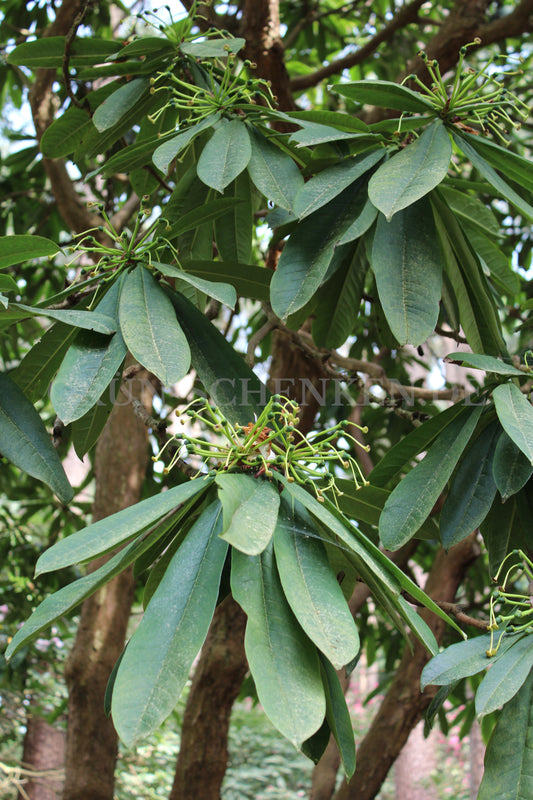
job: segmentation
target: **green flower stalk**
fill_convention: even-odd
[[[158,461],[171,441],[177,445],[170,463],[164,468],[167,473],[183,456],[194,456],[203,462],[195,477],[222,472],[248,472],[259,478],[271,478],[275,472],[283,474],[288,481],[298,483],[314,492],[318,501],[323,502],[327,492],[336,504],[341,493],[335,482],[336,471],[340,468],[350,473],[357,488],[368,483],[365,478],[357,461],[339,443],[343,440],[368,450],[368,446],[361,445],[346,429],[355,423],[344,420],[323,431],[313,431],[306,437],[297,429],[299,408],[296,403],[280,395],[273,395],[256,420],[245,425],[232,425],[218,407],[213,407],[206,399],[194,401],[177,413],[179,419],[199,423],[209,431],[210,438],[206,439],[183,433],[172,437],[152,460]],[[368,428],[356,425],[364,434]]]
[[[490,599],[489,622],[488,629],[491,635],[490,647],[486,652],[488,657],[493,657],[497,653],[502,640],[505,633],[533,633],[533,597],[528,593],[515,592],[507,589],[508,582],[515,583],[524,576],[530,584],[533,580],[533,563],[522,550],[514,550],[503,560],[493,580],[498,585],[500,575],[509,559],[517,556],[522,560],[508,567],[503,581],[492,594]],[[495,642],[495,634],[497,630],[501,631]]]

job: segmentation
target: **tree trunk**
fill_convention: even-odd
[[[69,691],[64,800],[113,800],[114,774],[118,740],[112,721],[105,716],[103,708],[105,691],[111,671],[123,648],[133,597],[134,583],[131,569],[119,575],[83,604],[80,623],[74,645],[66,664],[65,675]],[[92,519],[96,521],[138,502],[148,462],[147,430],[120,394],[97,445],[95,461],[96,490]],[[130,384],[131,396],[141,400],[145,406],[151,407],[151,393],[146,372],[141,372]],[[95,570],[109,558],[111,554],[94,561],[90,569]]]
[[[349,784],[344,780],[334,800],[373,800],[411,732],[435,694],[436,687],[427,687],[424,692],[420,692],[420,675],[430,656],[424,646],[413,639],[413,650],[406,646],[400,665],[389,689],[367,733],[358,748],[357,757],[357,769]],[[480,554],[475,533],[471,535],[450,549],[448,555],[441,549],[435,558],[424,590],[435,600],[452,602],[468,566]],[[433,632],[438,642],[442,639],[446,625],[441,619],[424,609],[420,613]]]
[[[64,731],[53,727],[40,716],[32,715],[31,709],[27,719],[22,760],[24,768],[32,773],[24,783],[24,794],[18,793],[19,800],[29,798],[29,800],[60,800],[63,783],[63,768],[65,749],[65,736]]]

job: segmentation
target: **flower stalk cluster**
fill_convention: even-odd
[[[198,422],[209,431],[209,439],[182,433],[169,439],[153,460],[158,461],[172,440],[179,443],[165,473],[186,456],[194,456],[204,461],[196,476],[226,472],[250,472],[256,477],[273,478],[276,472],[283,474],[287,480],[312,489],[320,502],[324,501],[324,493],[329,493],[334,502],[342,494],[335,482],[335,469],[339,468],[350,473],[357,488],[367,483],[358,463],[348,451],[340,447],[340,441],[368,449],[347,432],[347,428],[355,423],[344,420],[325,430],[312,432],[306,437],[297,429],[299,408],[296,403],[280,395],[274,395],[254,422],[243,425],[233,425],[217,407],[213,407],[207,400],[196,400],[177,413],[181,421]],[[357,426],[365,434],[368,428]]]
[[[511,583],[515,584],[521,579],[526,578],[529,587],[533,582],[533,563],[522,550],[513,550],[502,562],[493,580],[498,586],[491,595],[488,629],[491,635],[490,646],[486,653],[488,657],[493,657],[497,652],[505,633],[533,633],[533,596],[528,592],[509,591],[507,587]],[[506,570],[504,580],[499,585],[499,578],[511,558],[514,562]],[[517,557],[521,560],[516,562]]]

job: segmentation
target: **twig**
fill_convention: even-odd
[[[67,95],[78,108],[82,108],[86,107],[87,101],[79,101],[72,91],[70,79],[69,66],[72,46],[77,35],[77,31],[83,20],[89,8],[94,4],[94,0],[87,0],[76,16],[69,31],[65,37],[65,45],[62,62],[62,71],[65,89]]]
[[[274,320],[268,319],[250,338],[245,359],[247,365],[251,368],[255,365],[255,349],[263,340],[276,326]]]

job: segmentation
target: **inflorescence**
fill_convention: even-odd
[[[491,635],[490,648],[486,651],[487,657],[493,657],[497,652],[505,633],[533,633],[533,598],[529,593],[508,591],[507,586],[510,582],[515,583],[525,577],[530,584],[533,579],[533,563],[522,550],[513,550],[502,562],[493,580],[498,586],[491,595],[488,629]],[[515,560],[518,556],[520,560],[517,564],[516,560],[507,570],[503,582],[499,585],[499,578],[502,573],[505,564],[511,559]],[[500,606],[498,614],[496,611],[496,606]]]

